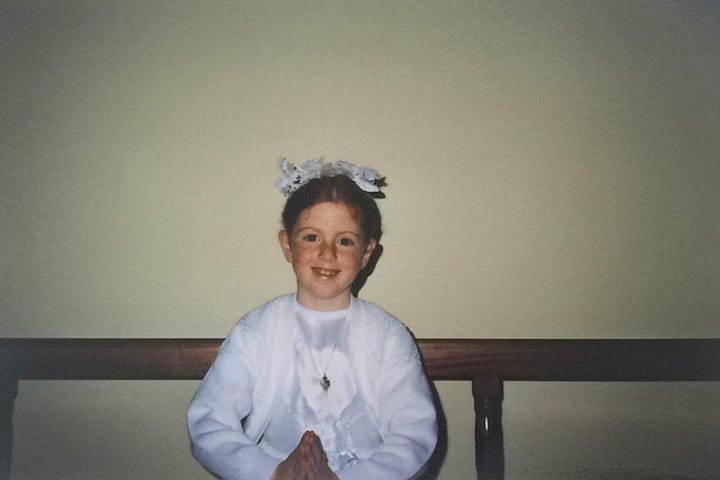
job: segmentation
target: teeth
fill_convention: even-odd
[[[324,276],[331,276],[335,274],[337,272],[333,270],[316,269],[316,271],[319,275]]]

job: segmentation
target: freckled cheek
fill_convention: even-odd
[[[300,244],[295,246],[294,250],[297,256],[301,257],[306,256],[310,256],[317,253],[319,251],[319,247],[312,245],[304,245]]]
[[[347,252],[341,256],[339,256],[339,260],[348,265],[360,265],[362,261],[362,255],[358,252]]]

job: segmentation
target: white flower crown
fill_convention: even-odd
[[[376,170],[364,167],[342,160],[338,160],[333,163],[325,163],[322,158],[309,160],[298,166],[290,162],[286,158],[282,158],[279,163],[279,167],[282,171],[282,175],[276,184],[286,198],[290,197],[293,193],[312,179],[327,176],[344,175],[350,178],[364,191],[370,194],[374,193],[381,196],[380,187],[384,185],[384,179]]]

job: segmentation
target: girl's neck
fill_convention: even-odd
[[[299,293],[296,293],[296,301],[301,307],[318,312],[331,312],[344,310],[350,307],[352,300],[352,295],[348,292],[347,298],[335,298],[331,300],[325,301],[311,298],[307,298]]]

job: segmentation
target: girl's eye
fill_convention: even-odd
[[[344,238],[340,239],[340,244],[343,246],[350,246],[354,245],[354,242],[352,240],[352,239],[347,238]]]
[[[310,242],[314,242],[317,241],[317,235],[315,234],[309,234],[305,236],[305,240]]]

